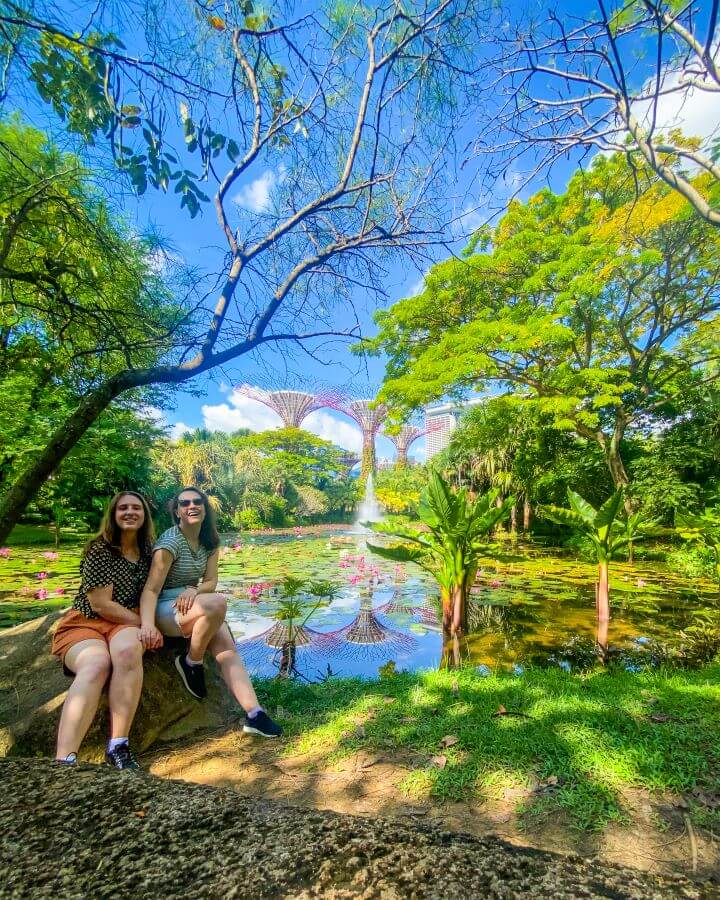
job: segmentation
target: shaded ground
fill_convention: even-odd
[[[681,881],[515,847],[495,839],[479,839],[417,823],[404,823],[299,810],[268,801],[244,798],[234,792],[86,766],[73,769],[38,760],[1,760],[0,765],[0,866],[6,875],[0,883],[0,897],[24,898],[107,897],[256,897],[511,898],[530,897],[697,898],[713,896],[709,891]]]
[[[469,833],[477,837],[497,836],[512,844],[560,853],[574,852],[597,862],[622,865],[657,874],[680,874],[713,881],[720,897],[720,841],[712,831],[691,825],[683,797],[656,796],[638,789],[624,791],[623,800],[632,817],[621,823],[612,823],[601,832],[580,832],[561,809],[545,807],[543,801],[553,786],[501,789],[494,798],[461,802],[440,801],[430,797],[412,798],[403,787],[409,772],[424,762],[406,751],[388,748],[383,754],[359,751],[332,762],[325,751],[288,755],[283,742],[261,742],[235,731],[205,735],[202,739],[146,753],[143,762],[155,775],[236,789],[242,795],[269,798],[303,808],[364,816],[398,818],[407,822],[430,822],[438,828]]]

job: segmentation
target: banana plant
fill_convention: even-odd
[[[467,600],[476,576],[480,560],[488,547],[488,537],[498,523],[504,519],[514,502],[514,498],[507,498],[499,505],[495,505],[499,492],[495,489],[471,501],[465,489],[452,490],[438,472],[432,472],[428,486],[421,496],[418,511],[421,527],[390,522],[366,523],[375,533],[400,538],[402,542],[386,546],[367,543],[368,549],[380,556],[398,562],[415,562],[435,579],[440,587],[443,631],[447,634],[458,635],[467,631]]]
[[[686,540],[706,545],[713,551],[715,562],[716,577],[720,587],[720,508],[708,508],[699,514],[676,513],[675,522],[677,533]]]
[[[610,616],[609,583],[609,563],[618,552],[644,536],[654,532],[654,522],[642,522],[639,516],[633,513],[631,519],[623,506],[624,492],[621,487],[597,509],[572,490],[568,489],[569,509],[553,506],[541,506],[541,515],[555,523],[569,526],[588,537],[594,546],[598,568],[598,581],[596,587],[596,604],[598,623],[608,623]]]

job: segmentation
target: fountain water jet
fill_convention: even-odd
[[[358,529],[362,528],[362,523],[367,522],[378,522],[382,520],[382,514],[375,494],[373,473],[370,472],[366,480],[364,497],[358,509],[355,525]]]

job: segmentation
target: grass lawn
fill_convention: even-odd
[[[529,670],[521,676],[503,675],[484,677],[473,670],[400,674],[373,681],[334,678],[317,686],[279,680],[260,683],[264,703],[285,713],[288,737],[286,755],[319,752],[328,763],[361,750],[396,755],[410,764],[403,786],[409,795],[455,800],[488,799],[516,789],[533,789],[520,811],[528,821],[562,809],[575,828],[598,831],[610,822],[629,818],[624,799],[632,788],[644,789],[655,795],[684,795],[679,801],[699,827],[720,828],[720,662],[700,670],[635,673],[613,670],[575,676],[559,670]]]

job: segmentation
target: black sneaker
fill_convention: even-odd
[[[246,716],[243,728],[243,733],[253,734],[271,738],[275,738],[281,736],[283,732],[282,728],[267,715],[262,709],[254,717],[250,718]]]
[[[118,745],[111,750],[107,750],[105,756],[105,760],[108,765],[120,770],[140,770],[141,768],[127,742]]]
[[[186,654],[182,653],[175,657],[175,666],[180,675],[184,685],[188,692],[197,699],[201,700],[207,697],[207,690],[205,682],[204,665],[198,665],[192,666],[187,663]]]

